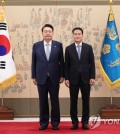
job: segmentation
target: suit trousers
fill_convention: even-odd
[[[52,126],[58,126],[60,122],[60,115],[59,100],[59,83],[57,84],[52,83],[49,77],[49,75],[46,80],[45,84],[42,85],[38,85],[39,100],[40,116],[40,125],[43,126],[48,126],[49,122],[49,109],[48,98],[48,94],[49,92],[51,103],[51,122]]]
[[[90,110],[89,106],[90,94],[90,84],[88,83],[89,84],[83,83],[83,82],[81,78],[81,77],[80,75],[79,81],[75,84],[71,84],[71,81],[70,84],[70,113],[72,121],[72,124],[78,124],[78,110],[77,106],[78,102],[78,96],[79,90],[81,91],[82,101],[82,121],[81,119],[82,124],[88,124],[89,118],[89,114]]]

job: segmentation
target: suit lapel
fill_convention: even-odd
[[[51,49],[49,60],[50,61],[53,56],[54,52],[55,48],[54,50],[55,46],[55,42],[53,41],[52,40]]]
[[[80,61],[82,58],[83,56],[84,58],[84,49],[85,51],[84,43],[82,43],[81,52]]]

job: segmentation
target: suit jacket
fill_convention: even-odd
[[[78,57],[78,52],[77,54],[75,43],[72,44],[66,47],[65,54],[65,78],[66,80],[70,80],[70,83],[75,84],[79,81],[79,78],[81,74],[82,81],[85,83],[89,83],[89,82],[91,78],[95,79],[95,69],[94,56],[93,51],[91,46],[85,43],[82,43],[82,47],[80,59]]]
[[[36,79],[38,84],[44,84],[49,73],[49,76],[51,80],[54,84],[58,84],[61,76],[62,78],[64,75],[64,65],[63,50],[62,45],[61,43],[56,41],[52,41],[51,50],[49,61],[47,60],[44,48],[44,42],[43,40],[38,42],[33,45],[32,58],[32,78],[35,78]]]

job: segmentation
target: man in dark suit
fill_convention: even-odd
[[[90,87],[94,84],[95,80],[95,69],[94,56],[93,51],[91,46],[87,44],[82,42],[83,38],[83,30],[79,27],[77,27],[72,30],[73,36],[75,43],[72,44],[66,47],[65,54],[65,83],[68,88],[69,86],[70,92],[70,113],[72,121],[72,125],[73,124],[71,128],[73,130],[78,128],[77,106],[77,102],[78,98],[79,88],[81,89],[82,101],[82,121],[81,119],[83,129],[89,129],[88,123],[89,119],[89,107],[90,91]]]
[[[60,122],[60,117],[59,98],[58,100],[59,94],[59,83],[62,83],[64,79],[64,66],[63,49],[62,44],[59,42],[52,40],[54,32],[54,30],[53,26],[49,24],[45,24],[42,29],[43,40],[35,43],[33,46],[32,57],[32,76],[33,82],[38,88],[39,98],[40,116],[40,130],[44,130],[47,129],[49,122],[49,111],[48,98],[48,94],[49,92],[51,103],[51,121],[52,129],[54,130],[58,130],[59,128],[58,126]]]

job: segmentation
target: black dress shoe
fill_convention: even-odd
[[[59,127],[57,126],[52,126],[52,129],[55,130],[59,130]]]
[[[86,130],[89,130],[89,128],[88,124],[82,124],[82,128]]]
[[[73,130],[78,129],[78,124],[73,124],[71,128]]]
[[[40,130],[44,130],[47,129],[47,126],[42,126],[38,129]]]

